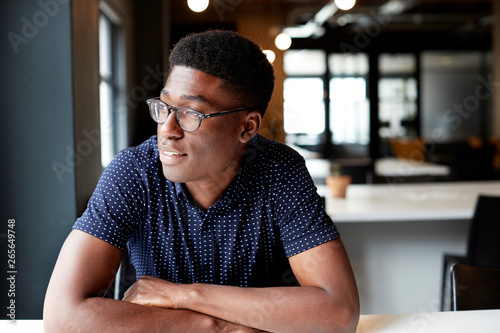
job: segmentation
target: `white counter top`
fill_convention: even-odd
[[[7,320],[0,320],[0,331],[4,333],[44,333],[43,320],[13,320],[15,321]]]
[[[411,333],[415,332],[438,333],[450,332],[459,333],[468,333],[472,332],[489,333],[495,333],[500,332],[500,310],[483,310],[479,311],[436,312],[421,312],[405,314],[369,315],[362,315],[355,333]],[[36,333],[43,332],[43,320],[18,320],[13,324],[7,320],[0,320],[0,327],[1,331],[6,333],[25,332]]]
[[[356,333],[411,333],[415,332],[438,333],[444,333],[448,332],[461,333],[479,332],[484,333],[495,333],[500,332],[500,310],[483,310],[479,311],[436,312],[425,312],[406,314],[376,315],[367,315],[361,316],[359,324]]]
[[[427,176],[446,176],[450,174],[450,167],[444,165],[433,163],[416,161],[405,159],[388,157],[375,160],[374,167],[375,175],[382,177],[404,177]],[[324,159],[306,159],[306,165],[313,179],[322,179],[328,176],[332,161]],[[362,166],[371,163],[365,159],[359,159],[360,161],[355,162],[355,159],[351,159],[349,163],[355,165],[360,162]]]
[[[447,176],[450,172],[450,168],[447,166],[433,163],[397,158],[382,158],[375,161],[375,174],[384,177],[401,177],[424,176]]]
[[[500,196],[500,181],[480,181],[476,182],[449,182],[427,183],[390,184],[350,185],[345,199],[338,199],[331,197],[326,186],[318,186],[318,193],[325,197],[326,211],[334,222],[377,222],[435,220],[466,220],[472,217],[478,195],[483,194]]]

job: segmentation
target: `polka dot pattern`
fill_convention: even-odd
[[[322,201],[300,155],[286,145],[257,136],[252,141],[245,153],[239,172],[223,195],[206,211],[194,204],[184,184],[171,182],[163,176],[155,135],[140,145],[120,152],[105,170],[90,200],[86,210],[73,226],[122,249],[128,248],[130,257],[138,276],[146,274],[179,283],[205,283],[260,287],[286,285],[289,281],[290,268],[287,258],[338,237],[339,233],[331,220],[325,212]]]

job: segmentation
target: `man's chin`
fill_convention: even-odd
[[[184,172],[183,171],[185,170],[175,170],[175,168],[168,166],[163,165],[162,168],[163,174],[166,179],[172,182],[179,183],[186,183],[192,181],[192,177],[190,177]]]
[[[169,171],[166,171],[164,166],[163,170],[163,174],[166,179],[172,182],[179,183],[184,183],[184,177],[182,177],[173,172]]]

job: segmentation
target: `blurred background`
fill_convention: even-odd
[[[259,44],[267,53],[275,69],[276,87],[261,130],[262,135],[288,144],[299,150],[308,161],[316,181],[321,184],[332,161],[338,162],[357,184],[385,183],[388,179],[376,167],[376,161],[393,157],[404,157],[446,167],[447,172],[432,177],[432,181],[481,180],[499,179],[500,121],[500,3],[492,0],[357,0],[351,9],[342,9],[344,4],[326,0],[211,0],[198,12],[189,8],[187,0],[147,0],[1,0],[0,5],[1,65],[0,114],[1,161],[0,166],[0,247],[1,309],[7,307],[7,272],[8,220],[15,220],[15,225],[16,314],[18,319],[41,318],[45,290],[60,247],[77,217],[81,215],[103,169],[119,150],[139,144],[156,132],[156,126],[149,116],[145,100],[159,95],[168,74],[168,56],[173,44],[188,33],[217,28],[235,30]],[[398,142],[411,150],[399,150]]]

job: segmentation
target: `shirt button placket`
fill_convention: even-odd
[[[201,234],[203,253],[203,260],[202,269],[203,279],[205,283],[215,283],[213,261],[214,263],[214,259],[213,234],[213,225],[209,221],[208,214],[205,216],[201,230]]]

